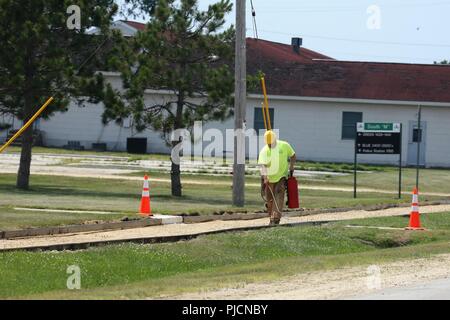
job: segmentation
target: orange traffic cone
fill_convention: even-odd
[[[148,177],[149,176],[145,175],[144,180],[143,190],[142,194],[142,198],[140,208],[140,213],[145,216],[152,216],[151,212],[150,199],[149,184]]]
[[[414,188],[413,192],[412,201],[412,208],[411,212],[410,217],[409,227],[405,228],[408,230],[423,230],[425,229],[421,227],[420,219],[419,206],[418,196],[418,192],[417,188]]]

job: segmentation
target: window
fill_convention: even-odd
[[[363,114],[362,112],[343,112],[342,133],[342,139],[345,140],[354,140],[356,137],[356,125],[358,122],[362,122]]]
[[[422,129],[415,128],[414,130],[413,128],[413,142],[416,143],[422,142]]]
[[[260,130],[265,130],[264,121],[262,110],[262,108],[255,108],[254,115],[254,127],[253,127],[256,131],[258,134]],[[269,113],[271,122],[271,126],[273,129],[274,119],[274,110],[273,108],[269,108]]]

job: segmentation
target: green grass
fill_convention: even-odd
[[[70,150],[61,148],[47,147],[33,147],[33,154],[75,155],[86,156],[109,156],[124,157],[128,158],[128,161],[147,160],[153,160],[170,161],[170,156],[166,154],[152,154],[138,155],[125,152],[112,152],[114,151],[99,152],[91,150],[77,151],[79,150]],[[345,163],[329,163],[310,161],[299,161],[295,168],[299,170],[314,171],[324,171],[346,173],[353,173],[353,164]],[[358,164],[357,169],[360,171],[365,171],[378,172],[388,170],[393,167],[387,166]],[[230,166],[223,164],[223,158],[217,158],[203,157],[204,160],[216,162],[219,166]],[[20,147],[9,147],[6,153],[20,153]],[[257,161],[251,160],[247,163],[254,165]],[[203,158],[196,156],[191,159],[200,160]]]
[[[0,254],[0,297],[77,298],[140,298],[224,286],[232,286],[238,283],[278,279],[282,276],[346,266],[377,263],[450,252],[450,214],[422,215],[423,224],[432,231],[418,232],[347,228],[345,225],[405,227],[408,218],[398,217],[339,222],[320,227],[283,228],[203,237],[187,242],[144,246],[134,245],[121,245],[76,252],[16,252]],[[116,220],[125,216],[136,217],[143,181],[115,180],[45,176],[31,176],[31,190],[23,192],[15,188],[15,174],[0,174],[0,230],[79,223],[94,220]],[[184,196],[180,198],[170,197],[170,183],[151,181],[152,208],[155,213],[172,214],[208,214],[228,212],[250,212],[263,210],[259,187],[246,186],[246,208],[236,208],[231,205],[231,176],[192,175],[184,174],[181,181],[202,181],[204,185],[184,183]],[[310,190],[301,189],[300,196],[302,208],[335,208],[404,203],[410,203],[409,195],[398,201],[394,195],[369,192],[359,194],[358,199],[352,199],[352,192]],[[398,172],[392,167],[361,165],[357,183],[360,188],[395,191]],[[427,169],[421,171],[421,192],[450,193],[450,170]],[[301,185],[343,187],[352,188],[353,175],[339,176],[325,175],[299,179]],[[168,160],[167,156],[150,155],[138,156],[121,153],[76,152],[60,149],[36,148],[35,153],[66,153],[125,156],[131,161],[143,159]],[[74,292],[65,289],[67,265],[80,265],[82,272],[82,291]],[[17,211],[14,207],[111,211],[118,213],[109,215]],[[347,164],[307,163],[298,163],[305,170],[321,170],[333,172],[346,172],[352,169]],[[415,184],[415,169],[404,169],[403,190],[409,192]],[[151,172],[150,177],[170,180],[169,173]],[[421,202],[449,198],[420,195]],[[260,181],[258,177],[248,176],[246,182],[256,184]]]
[[[23,210],[16,210],[10,207],[4,207],[0,206],[0,230],[7,230],[24,229],[32,227],[41,227],[67,225],[85,223],[100,221],[118,221],[128,215],[122,213],[102,215],[97,214],[85,213],[50,212],[35,212]]]
[[[374,167],[370,166],[366,166],[357,174],[358,187],[392,192],[394,194],[398,192],[398,168],[383,166]],[[420,169],[420,191],[423,193],[441,193],[450,195],[450,169]],[[321,186],[342,187],[353,190],[353,173],[342,176],[324,175],[315,175],[311,177],[298,177],[300,185],[311,186]],[[416,181],[416,170],[413,168],[404,168],[402,176],[402,191],[405,193],[411,193]],[[231,175],[215,176],[204,174],[185,174],[185,178],[191,178],[203,180],[231,181]],[[317,170],[321,171],[340,172],[345,172],[344,168],[345,164],[338,165],[334,169],[320,168],[321,163],[316,165],[319,167],[309,167],[309,164],[301,162],[301,169],[309,168],[309,171]],[[259,183],[260,179],[259,176],[249,175],[245,178],[247,183]],[[131,173],[130,176],[142,176],[144,172]],[[159,177],[160,173],[155,172],[151,174]],[[450,196],[440,198],[450,199]],[[321,165],[329,166],[326,163]]]
[[[87,220],[114,220],[124,216],[136,217],[141,195],[143,172],[138,172],[129,175],[140,177],[136,181],[35,175],[31,177],[31,190],[22,191],[15,188],[15,174],[0,174],[0,230],[53,225],[81,223]],[[182,174],[183,198],[171,197],[169,173],[150,171],[150,178],[162,178],[165,182],[151,181],[152,208],[155,213],[200,215],[209,214],[222,214],[226,212],[252,212],[264,210],[263,201],[260,196],[259,176],[246,176],[246,206],[242,208],[233,207],[231,195],[232,175]],[[403,203],[410,203],[411,197],[406,194],[401,201],[396,198],[398,172],[394,167],[361,165],[358,180],[358,187],[392,192],[393,193],[360,192],[357,199],[352,198],[353,175],[337,176],[328,175],[299,178],[301,207],[309,209],[324,208],[344,208]],[[437,192],[450,194],[450,170],[427,169],[421,171],[421,193]],[[118,214],[100,216],[84,214],[35,213],[16,211],[13,207],[25,207],[49,209],[64,209],[114,211]],[[300,162],[302,169],[311,170],[344,171],[348,169],[348,164]],[[409,193],[415,184],[415,169],[404,169],[403,188],[404,192]],[[34,153],[74,153],[70,150],[47,148],[35,148]],[[308,190],[301,186],[344,187],[347,191]],[[421,194],[420,202],[436,200],[450,199],[448,196],[431,196]],[[124,153],[110,153],[111,155],[126,156],[131,161],[141,157]],[[143,155],[146,157],[163,160],[168,160],[167,156],[151,155]],[[88,151],[76,153],[90,155],[104,155],[109,154]],[[72,164],[79,159],[68,159],[62,164]],[[13,149],[8,152],[17,152],[19,148]],[[202,185],[190,182],[202,182]]]
[[[382,171],[378,171],[373,173],[365,172],[358,173],[358,186],[361,188],[368,188],[394,191],[398,190],[398,169],[386,167]],[[446,169],[422,169],[420,172],[420,191],[423,193],[443,193],[450,194],[450,170]],[[346,176],[329,176],[325,178],[318,178],[314,180],[306,180],[305,183],[334,186],[349,187],[353,187],[353,175],[348,175]],[[411,192],[416,180],[416,170],[412,168],[405,168],[403,171],[402,188],[404,192]]]
[[[108,220],[115,219],[125,216],[136,217],[139,206],[142,188],[142,181],[119,180],[46,176],[36,175],[31,177],[31,188],[27,191],[15,189],[15,174],[1,174],[0,179],[0,230],[39,226],[67,224],[99,219]],[[171,197],[170,182],[159,182],[151,181],[151,205],[154,213],[169,214],[188,214],[192,215],[217,214],[228,212],[252,212],[264,210],[259,187],[247,186],[246,191],[246,208],[237,208],[232,206],[231,177],[219,177],[183,175],[182,179],[207,182],[204,184],[194,184],[184,183],[184,194],[182,198]],[[321,208],[337,208],[358,207],[369,205],[393,204],[402,202],[407,203],[411,200],[407,197],[402,200],[395,199],[395,195],[370,193],[361,193],[357,199],[353,199],[351,193],[338,191],[301,190],[300,195],[302,207],[310,209]],[[83,214],[30,213],[13,210],[14,207],[75,210],[112,211],[118,214],[98,216]],[[152,173],[150,178],[163,178],[170,180],[169,174],[159,173]],[[421,197],[421,200],[436,200],[440,197],[427,197]],[[211,181],[222,182],[225,184],[207,184]],[[252,181],[258,182],[259,178]]]
[[[296,166],[296,170],[315,171],[335,172],[340,173],[353,173],[354,169],[354,165],[347,163],[328,163],[308,161],[299,161]],[[389,166],[357,164],[357,171],[382,172],[393,168]]]
[[[432,231],[414,232],[399,230],[357,229],[344,227],[348,224],[379,226],[405,226],[409,220],[403,217],[364,219],[344,223],[339,222],[319,227],[282,227],[263,230],[204,236],[191,241],[165,244],[145,245],[126,244],[75,252],[12,252],[0,254],[0,298],[31,296],[41,298],[136,298],[153,297],[164,294],[234,285],[238,283],[271,280],[284,276],[337,268],[345,266],[362,265],[419,257],[426,257],[433,254],[450,252],[450,213],[424,215],[423,222]],[[65,289],[67,277],[66,270],[69,265],[78,265],[81,269],[83,291],[73,292]]]
[[[311,178],[301,178],[301,183],[308,185],[316,185],[339,186],[352,187],[353,183],[353,165],[346,163],[328,163],[308,161],[299,161],[296,166],[298,170],[349,173],[345,176],[334,176],[330,175],[320,176],[315,176]],[[369,188],[393,191],[394,193],[398,188],[398,168],[394,166],[359,164],[358,185],[362,188]],[[123,152],[106,152],[84,151],[76,151],[59,148],[36,147],[32,150],[34,154],[50,153],[51,154],[74,154],[90,156],[92,155],[99,156],[111,156],[126,157],[129,161],[142,160],[153,160],[170,161],[169,155],[147,154],[149,155],[136,155]],[[450,169],[422,169],[420,177],[420,186],[421,192],[437,192],[450,194]],[[402,187],[404,192],[410,192],[415,184],[416,172],[414,168],[403,168],[403,182]],[[20,147],[11,147],[6,151],[10,153],[16,153],[20,152]],[[249,182],[258,181],[258,177],[248,176],[247,178]],[[76,163],[76,159],[73,160],[69,159],[66,163]],[[218,166],[222,165],[221,159],[217,160]],[[215,176],[210,179],[221,179],[219,176]],[[143,175],[140,172],[132,175]],[[193,157],[199,161],[200,157]],[[230,179],[230,177],[225,176],[224,179]],[[206,175],[201,175],[202,180]],[[209,157],[204,160],[212,160]],[[256,161],[250,161],[253,165]]]
[[[103,152],[99,152],[91,150],[77,151],[79,150],[70,150],[61,148],[43,147],[33,147],[33,154],[45,154],[68,155],[103,156],[127,157],[130,161],[141,160],[162,160],[169,161],[171,156],[162,154],[150,154],[140,155],[132,154],[125,152],[115,152],[111,151]],[[5,153],[20,153],[21,147],[9,147]]]
[[[86,178],[56,177],[50,176],[31,176],[31,189],[27,191],[15,189],[15,175],[3,173],[0,177],[0,206],[9,207],[15,206],[28,207],[62,209],[71,209],[117,211],[131,214],[135,213],[139,206],[142,189],[142,181],[117,180]],[[221,185],[212,187],[208,185],[185,184],[184,196],[180,198],[171,197],[170,184],[167,182],[159,182],[151,181],[152,210],[159,213],[212,213],[216,211],[225,209],[232,210],[231,201],[231,190],[229,186]],[[255,201],[249,200],[249,208],[256,209],[261,207],[261,200],[254,197]],[[170,178],[168,174],[160,174],[159,177]]]

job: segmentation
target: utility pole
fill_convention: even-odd
[[[235,67],[235,108],[234,112],[235,122],[234,149],[233,185],[233,206],[243,207],[245,203],[245,134],[244,123],[246,115],[246,95],[247,91],[246,84],[246,0],[236,0],[236,22]]]

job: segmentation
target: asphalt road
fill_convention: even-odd
[[[402,288],[392,288],[383,290],[376,293],[371,294],[354,298],[354,300],[450,300],[450,278],[445,279],[441,279],[418,285]]]

